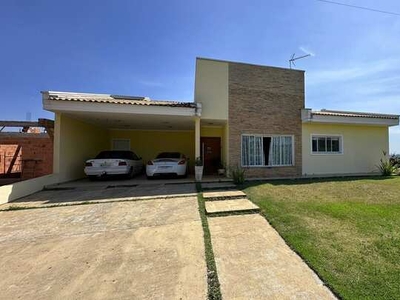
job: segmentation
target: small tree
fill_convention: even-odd
[[[398,154],[393,153],[392,155],[391,153],[389,160],[392,164],[392,165],[398,167],[399,169],[400,165],[400,155]]]

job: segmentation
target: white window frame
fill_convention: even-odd
[[[247,168],[257,168],[286,167],[290,167],[295,166],[295,140],[294,135],[286,134],[249,134],[245,133],[247,134],[241,134],[240,141],[240,150],[241,148],[240,162],[241,166]],[[290,137],[292,141],[292,164],[280,165],[265,165],[265,162],[264,153],[262,153],[262,165],[243,165],[243,148],[242,146],[243,136],[248,136],[261,137],[261,147],[263,150],[263,138],[282,137]]]
[[[344,140],[343,135],[339,134],[311,134],[310,137],[310,151],[311,155],[343,155],[344,153]],[[313,149],[313,139],[314,137],[319,138],[319,137],[330,138],[339,138],[339,152],[326,152],[328,151],[322,152],[314,152]]]
[[[114,147],[114,142],[117,141],[123,141],[127,142],[129,146],[128,149],[121,150],[124,151],[130,151],[131,149],[131,140],[129,139],[123,139],[115,138],[117,139],[112,139],[111,142],[111,149],[113,150],[117,150]],[[122,149],[117,149],[120,150]]]

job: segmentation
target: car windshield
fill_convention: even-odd
[[[102,151],[94,158],[97,159],[133,159],[133,153],[130,151]]]
[[[179,159],[181,156],[182,155],[178,152],[164,152],[159,154],[158,153],[157,159],[164,158],[170,158]]]

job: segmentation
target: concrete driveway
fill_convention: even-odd
[[[92,182],[86,179],[49,186],[42,191],[6,204],[0,205],[0,211],[11,207],[38,207],[60,205],[67,205],[83,203],[95,203],[152,199],[165,199],[177,197],[197,196],[195,184],[191,182],[175,180],[153,180],[149,181],[127,180],[103,180]]]
[[[0,212],[0,286],[2,299],[193,299],[205,299],[207,290],[203,235],[196,196],[180,197],[135,201],[65,206]],[[67,191],[48,191],[55,194]]]

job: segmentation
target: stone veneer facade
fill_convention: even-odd
[[[241,134],[284,135],[294,135],[294,166],[284,167],[252,167],[246,168],[246,177],[300,177],[302,173],[302,132],[301,111],[304,107],[304,71],[236,63],[229,63],[229,117],[228,121],[229,127],[229,165],[241,165]]]

